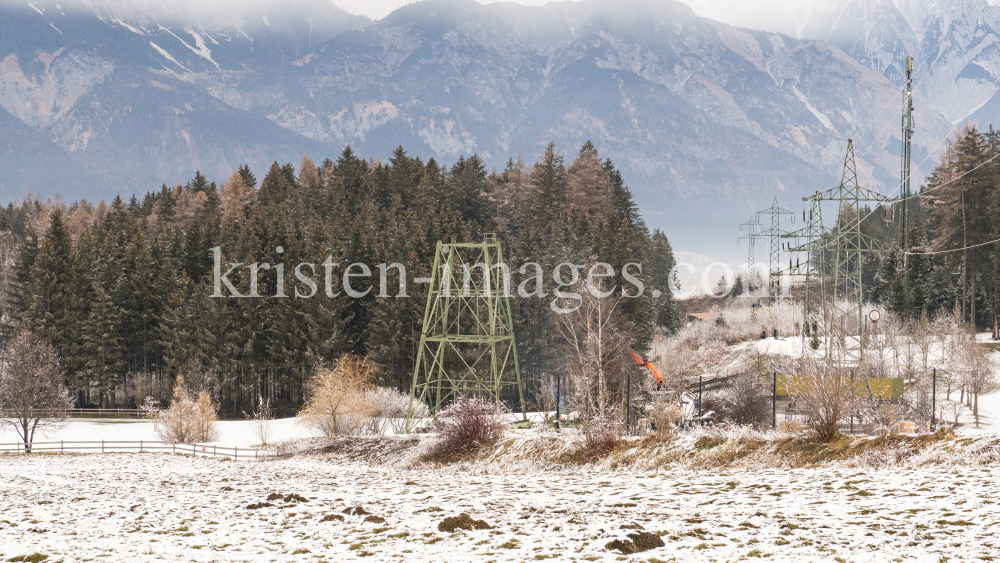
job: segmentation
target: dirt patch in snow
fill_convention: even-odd
[[[446,517],[438,526],[438,530],[443,532],[452,533],[459,529],[470,530],[493,529],[485,520],[478,520],[472,519],[470,515],[466,513],[462,513],[456,517]]]
[[[628,540],[616,539],[606,544],[607,550],[617,550],[626,555],[646,551],[665,546],[663,540],[656,534],[648,532],[640,532],[628,534]]]

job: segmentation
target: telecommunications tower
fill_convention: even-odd
[[[909,214],[911,191],[911,146],[914,129],[913,110],[912,83],[913,57],[907,55],[906,62],[906,86],[903,103],[901,141],[901,204],[899,208],[900,217],[899,226],[901,230],[899,242],[905,258],[905,253],[910,250],[909,232],[910,222]]]

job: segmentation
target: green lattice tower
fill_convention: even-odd
[[[520,409],[524,417],[524,400],[510,304],[510,272],[502,256],[501,246],[493,233],[486,233],[481,243],[437,243],[433,268],[414,372],[407,423],[409,429],[415,400],[429,405],[435,414],[454,397],[472,394],[487,397],[500,403],[505,389],[516,387]]]
[[[863,314],[864,296],[862,282],[863,257],[869,254],[886,252],[888,249],[884,243],[861,232],[861,224],[865,216],[863,205],[870,202],[884,204],[889,200],[877,192],[862,187],[858,184],[852,139],[849,139],[843,169],[842,180],[839,186],[803,199],[816,202],[829,201],[838,205],[838,219],[836,232],[821,234],[816,249],[832,258],[831,272],[824,289],[829,288],[829,303],[826,290],[821,298],[824,303],[824,322],[829,343],[826,349],[828,366],[837,363],[844,367],[858,366],[864,358],[864,338],[865,324]],[[846,209],[854,212],[848,217],[845,213]],[[821,262],[820,267],[825,269],[826,265]],[[835,333],[840,338],[834,339]]]

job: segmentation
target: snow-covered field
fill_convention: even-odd
[[[341,465],[331,458],[313,455],[268,462],[236,462],[162,454],[0,455],[0,556],[4,559],[39,552],[64,561],[147,561],[340,561],[350,559],[425,561],[623,560],[623,556],[604,547],[608,542],[640,529],[660,534],[666,546],[631,556],[634,561],[732,561],[751,556],[784,561],[929,561],[986,559],[1000,552],[997,466],[865,470],[832,467],[751,472],[664,472],[645,474],[578,469],[572,471],[486,473],[448,470],[390,470],[364,465]],[[448,533],[437,530],[439,521],[464,512],[494,528]],[[265,501],[271,493],[302,495],[309,502],[273,500],[270,507],[248,509],[249,504]],[[344,513],[357,506],[376,518]]]

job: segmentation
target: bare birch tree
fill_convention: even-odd
[[[66,410],[72,408],[73,402],[71,395],[64,383],[65,375],[56,353],[47,341],[27,331],[21,331],[16,334],[4,349],[0,360],[0,423],[14,427],[25,446],[26,451],[30,452],[36,431],[55,428],[64,423]]]
[[[582,282],[575,286],[575,291],[579,296],[580,306],[573,311],[560,314],[557,324],[557,334],[563,354],[567,378],[572,387],[572,394],[567,394],[567,399],[574,402],[584,420],[594,417],[605,418],[617,407],[624,407],[627,369],[634,369],[629,352],[631,330],[618,308],[620,298],[598,297],[588,291],[587,285]]]

